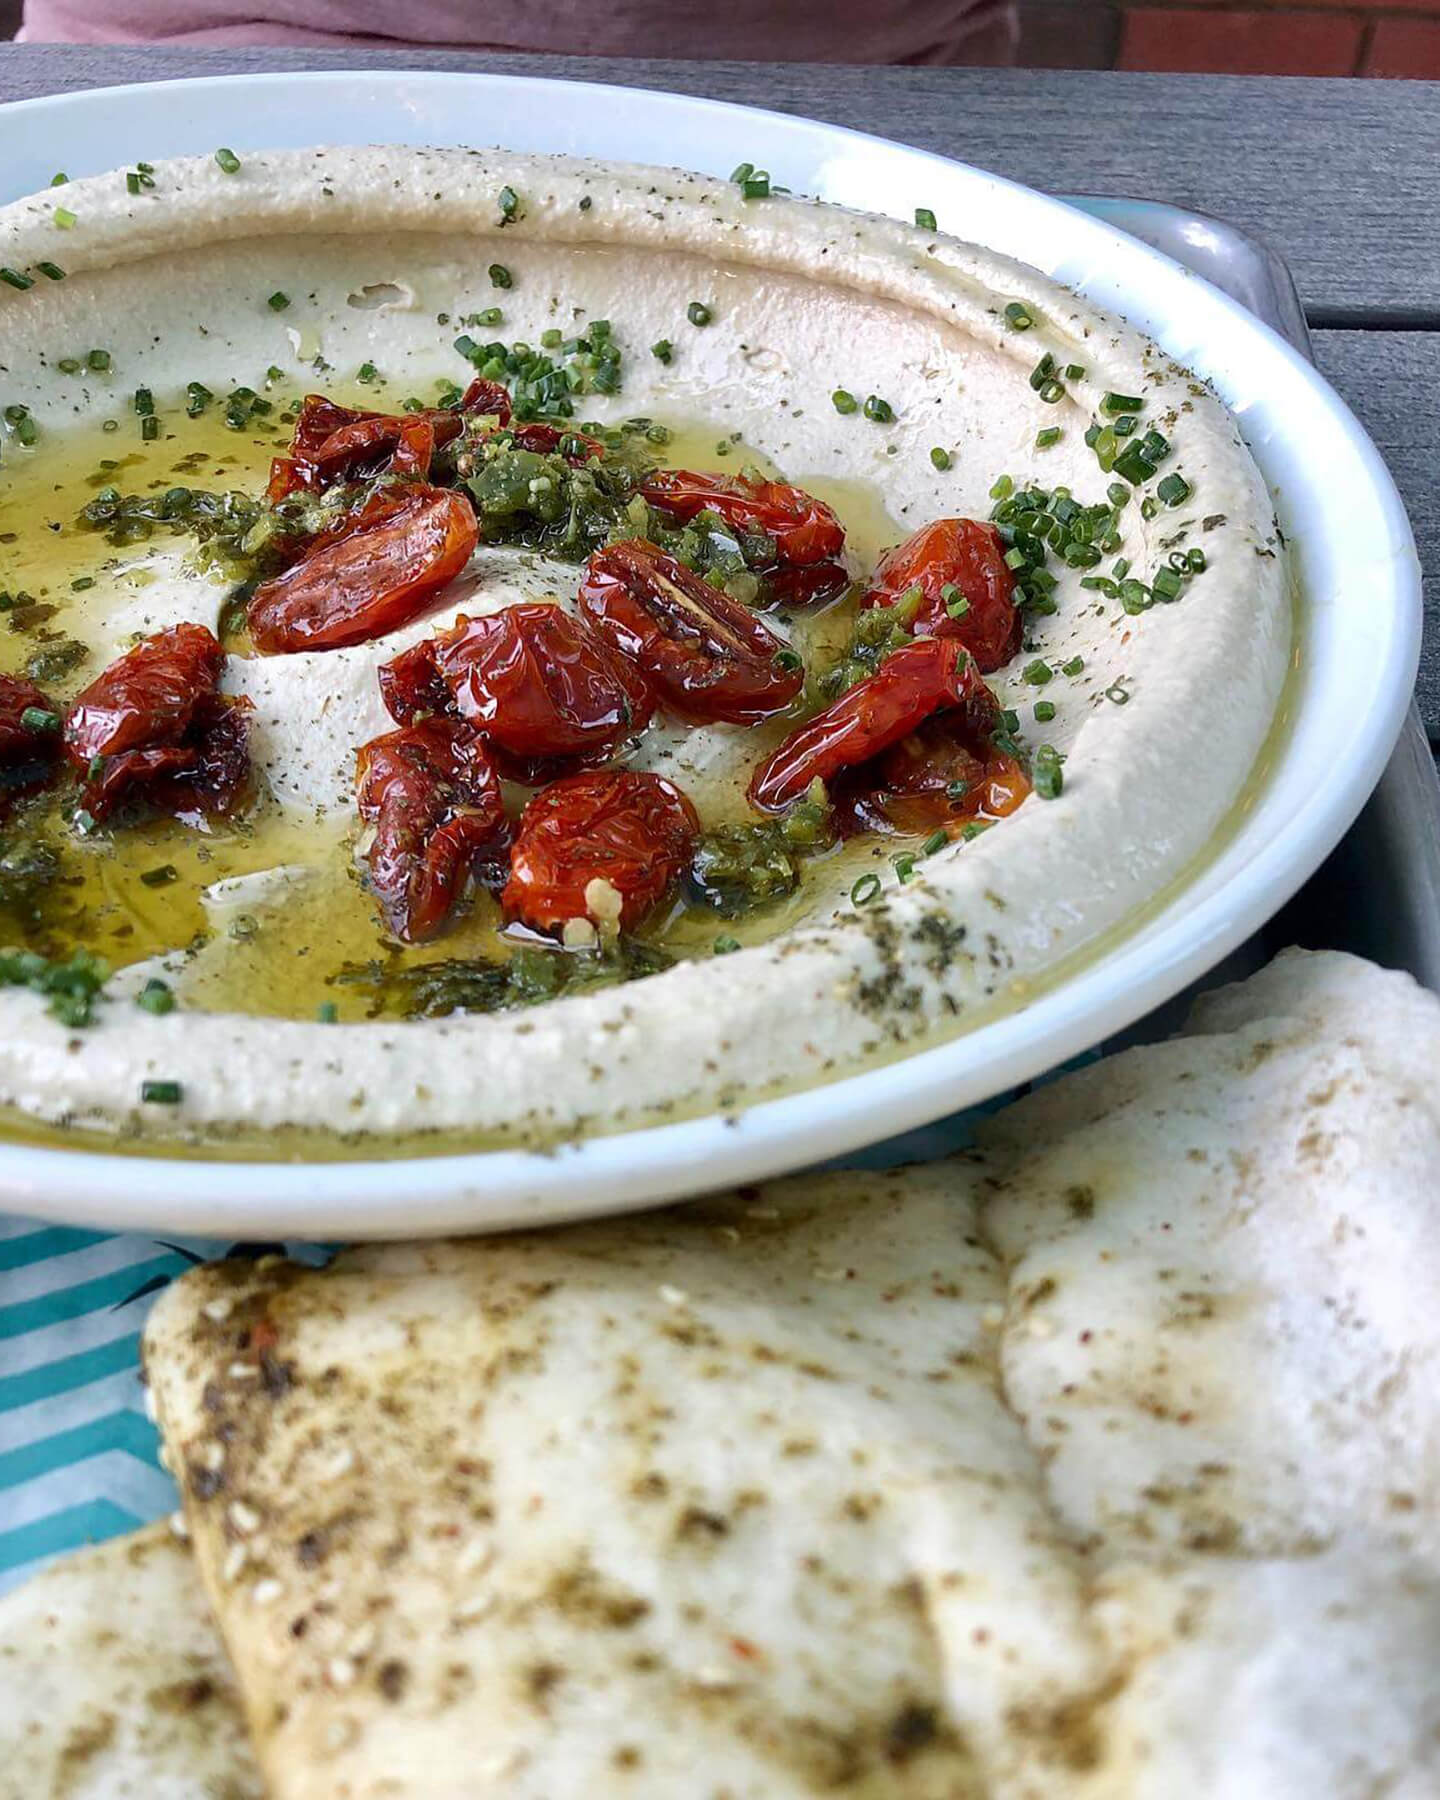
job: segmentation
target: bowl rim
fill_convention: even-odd
[[[1418,664],[1422,617],[1419,565],[1405,510],[1380,454],[1342,400],[1299,352],[1239,304],[1166,256],[1091,214],[976,167],[849,128],[729,102],[556,77],[387,68],[202,76],[42,96],[0,108],[0,142],[45,118],[73,137],[76,118],[119,139],[127,128],[153,147],[157,138],[204,128],[203,150],[223,134],[245,147],[275,147],[242,126],[298,85],[316,95],[326,88],[361,118],[366,98],[411,113],[409,136],[369,133],[340,141],[456,142],[426,134],[425,98],[472,101],[481,90],[532,111],[527,136],[615,138],[627,146],[584,152],[633,161],[694,162],[696,147],[725,142],[790,173],[803,153],[817,168],[821,198],[878,210],[889,189],[968,201],[966,236],[1027,260],[1135,323],[1211,380],[1243,424],[1264,426],[1265,449],[1245,432],[1284,512],[1304,498],[1309,432],[1285,433],[1274,390],[1307,405],[1351,461],[1346,511],[1374,534],[1367,562],[1374,642],[1371,704],[1353,731],[1347,759],[1250,854],[1239,880],[1204,894],[1208,863],[1150,920],[1027,1005],[893,1062],[724,1113],[597,1136],[555,1149],[486,1149],[358,1160],[238,1160],[0,1142],[0,1198],[33,1217],[253,1237],[393,1236],[496,1229],[623,1210],[778,1174],[895,1135],[1039,1075],[1128,1025],[1222,960],[1281,906],[1338,843],[1380,777],[1402,725]],[[639,154],[634,141],[646,135],[683,156]],[[1055,237],[1023,247],[1027,230],[1048,223]],[[1183,325],[1205,355],[1174,340]],[[995,229],[971,229],[972,212]],[[303,141],[336,141],[321,130]]]

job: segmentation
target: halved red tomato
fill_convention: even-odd
[[[787,737],[755,772],[748,791],[752,805],[765,812],[780,812],[802,797],[815,779],[829,786],[842,771],[864,764],[907,737],[932,715],[955,707],[994,705],[969,652],[953,638],[921,638],[892,653],[880,667]]]
[[[640,666],[663,706],[689,720],[751,723],[780,711],[795,699],[804,684],[804,671],[799,659],[752,612],[646,540],[636,538],[607,546],[591,555],[578,593],[581,610],[616,650]]]
[[[466,566],[479,535],[472,507],[461,495],[420,484],[383,489],[341,528],[284,573],[258,586],[249,604],[248,623],[255,646],[264,653],[331,649],[371,640],[409,621]]]
[[[917,587],[923,595],[913,623],[917,633],[956,638],[974,656],[983,674],[995,671],[1011,658],[1021,646],[1021,617],[1013,601],[1015,580],[1004,560],[1005,548],[994,525],[969,519],[940,519],[920,529],[881,560],[861,602],[863,607],[890,606]]]
[[[962,825],[974,819],[995,820],[1014,810],[1032,790],[1021,763],[989,741],[999,708],[992,702],[989,708],[967,706],[933,715],[910,734],[871,761],[841,773],[832,789],[833,812],[840,829],[847,834],[866,831],[921,834]]]
[[[704,510],[712,510],[737,529],[766,535],[774,541],[780,563],[805,566],[837,557],[844,545],[844,530],[831,508],[796,486],[781,482],[683,470],[659,470],[646,480],[640,490],[649,504],[684,524]]]
[[[456,711],[493,744],[517,759],[603,757],[649,722],[654,702],[643,676],[583,622],[552,603],[522,603],[483,618],[462,619],[434,640],[435,663]]]
[[[700,827],[694,807],[680,790],[656,774],[611,769],[565,777],[539,792],[526,807],[512,853],[510,877],[502,895],[506,914],[546,933],[560,931],[572,918],[631,927],[651,911],[689,863]]]
[[[203,626],[186,623],[150,636],[109,666],[77,697],[64,726],[64,750],[71,763],[84,773],[80,804],[99,822],[123,804],[139,804],[195,824],[205,818],[227,816],[237,810],[250,791],[247,728],[248,700],[221,695],[217,689],[226,654],[212,633]]]
[[[56,726],[48,721],[58,721],[59,713],[44,692],[33,682],[19,676],[0,674],[0,769],[53,761],[60,752],[60,740]],[[47,723],[38,726],[36,716],[43,714]]]
[[[479,736],[458,721],[435,718],[391,732],[363,746],[357,757],[357,800],[361,817],[375,828],[365,856],[370,881],[393,932],[405,942],[419,941],[435,936],[450,918],[479,859],[504,852],[510,836],[497,773]]]

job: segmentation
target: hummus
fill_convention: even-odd
[[[528,1144],[670,1120],[833,1078],[1019,1003],[1035,979],[1132,915],[1202,855],[1254,770],[1288,667],[1292,629],[1287,563],[1269,496],[1232,420],[1204,385],[1134,331],[1027,268],[947,235],[695,174],[497,152],[375,148],[200,158],[71,183],[0,211],[0,403],[7,409],[0,586],[63,665],[54,688],[65,699],[140,635],[188,621],[220,628],[232,586],[168,532],[118,547],[73,522],[101,488],[160,493],[177,481],[256,492],[306,390],[391,412],[472,374],[455,345],[462,320],[504,316],[497,336],[534,345],[605,319],[625,356],[619,392],[586,394],[577,416],[604,426],[637,419],[663,426],[669,464],[776,475],[829,503],[845,526],[848,565],[862,583],[883,550],[937,518],[987,519],[1008,494],[1035,488],[1092,507],[1118,481],[1094,441],[1121,419],[1165,444],[1157,478],[1130,484],[1103,565],[1050,559],[1052,608],[1025,612],[1023,649],[987,679],[1025,749],[1064,773],[992,828],[929,847],[864,835],[813,861],[796,893],[733,924],[678,902],[660,930],[674,964],[658,973],[512,1010],[402,1019],[384,1004],[388,973],[405,963],[356,878],[355,753],[392,726],[376,680],[379,667],[447,623],[544,597],[573,609],[578,568],[533,548],[486,544],[418,619],[342,650],[229,655],[223,687],[248,701],[258,809],[234,830],[188,833],[167,820],[67,844],[68,913],[47,904],[44,951],[81,944],[117,968],[82,1030],[23,985],[0,989],[0,1105],[35,1122],[131,1137],[248,1144],[319,1130],[374,1148],[482,1141]],[[795,720],[689,726],[665,718],[625,755],[683,789],[707,827],[746,820],[745,782]],[[781,614],[779,627],[808,662],[838,655],[851,613]],[[498,918],[484,895],[428,958],[473,957],[492,945]],[[160,978],[177,1001],[161,1013],[135,1002]]]

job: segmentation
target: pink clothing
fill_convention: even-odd
[[[164,42],[197,45],[342,45],[795,62],[998,64],[1013,61],[1016,33],[1013,0],[830,0],[600,0],[587,5],[565,0],[413,0],[401,7],[388,0],[26,0],[21,38],[33,42],[122,43]]]

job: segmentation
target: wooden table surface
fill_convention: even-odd
[[[1311,323],[1319,365],[1371,431],[1405,495],[1427,576],[1440,575],[1440,485],[1431,474],[1440,424],[1440,182],[1440,89],[1430,84],[1072,72],[709,63],[375,51],[203,50],[0,45],[0,101],[112,84],[223,72],[351,67],[482,69],[671,89],[830,120],[966,160],[1045,190],[1145,196],[1212,213],[1272,242],[1292,267]],[[1440,580],[1431,587],[1418,697],[1432,744],[1440,745]]]

